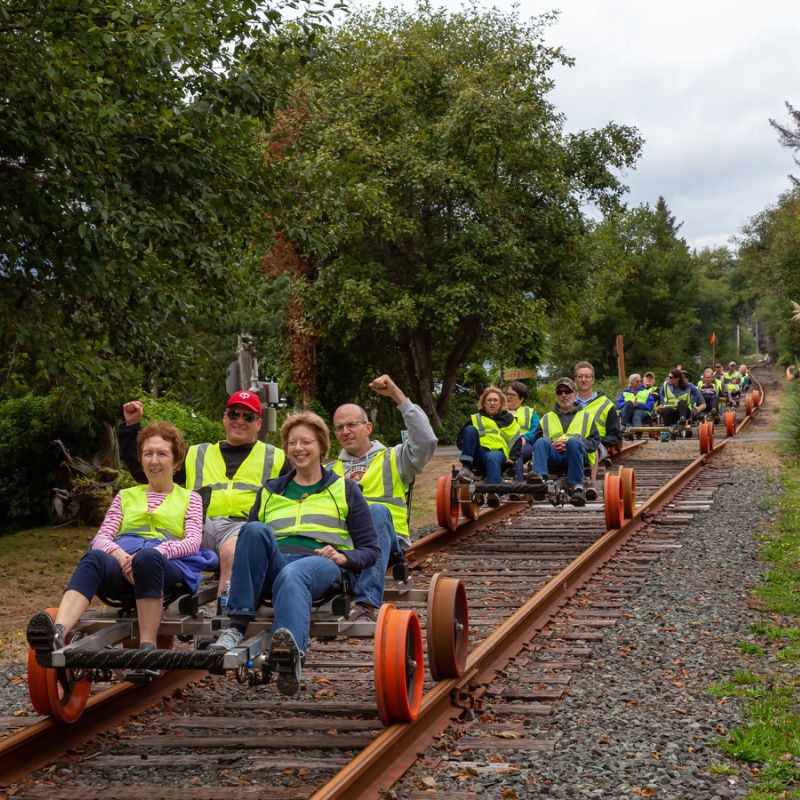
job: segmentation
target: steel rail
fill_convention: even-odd
[[[611,529],[533,596],[469,655],[463,675],[457,679],[443,680],[424,695],[420,712],[415,721],[390,726],[323,787],[312,795],[310,800],[341,800],[354,797],[379,799],[380,793],[398,780],[416,760],[421,750],[466,708],[474,706],[492,680],[534,635],[541,632],[559,609],[635,535],[653,516],[664,508],[728,442],[727,438],[720,441],[707,453],[700,455],[638,508],[620,529]],[[495,522],[518,511],[514,506],[504,506],[460,526],[455,532],[443,530],[419,540],[408,552],[409,563],[418,564],[444,544],[464,537],[488,521]],[[748,426],[752,415],[747,415],[736,431]]]
[[[0,786],[9,786],[33,771],[50,763],[54,752],[62,753],[69,749],[75,748],[133,715],[146,711],[163,698],[171,695],[175,690],[205,677],[206,671],[184,671],[177,670],[167,672],[149,684],[117,684],[90,697],[78,723],[74,724],[63,724],[49,717],[0,741]]]

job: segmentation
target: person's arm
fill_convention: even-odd
[[[606,447],[614,446],[620,444],[622,440],[619,417],[617,410],[611,407],[606,418],[606,433],[601,440]]]
[[[600,443],[600,435],[593,417],[587,437],[581,440],[587,453],[596,451]]]
[[[203,521],[203,515],[202,500],[199,494],[191,491],[190,500],[184,518],[184,535],[183,539],[168,540],[157,545],[156,549],[160,550],[167,559],[174,559],[196,554],[199,550],[202,539]]]
[[[119,424],[117,434],[121,459],[135,480],[139,483],[147,483],[147,479],[138,457],[137,440],[138,433],[141,428],[141,422],[143,414],[143,406],[140,400],[134,400],[124,403],[123,410],[124,422]]]
[[[348,505],[347,526],[354,549],[341,551],[347,558],[346,568],[357,573],[373,565],[380,556],[380,549],[376,529],[367,503],[358,485],[352,481],[345,480],[345,489]]]
[[[113,499],[111,504],[95,536],[90,543],[90,549],[98,549],[110,554],[120,546],[115,542],[119,532],[123,516],[119,492]]]
[[[371,389],[381,396],[390,397],[395,401],[402,416],[408,437],[406,441],[395,447],[397,468],[403,485],[408,485],[416,475],[422,472],[434,454],[438,441],[426,414],[418,405],[414,404],[388,375],[384,374],[369,383]]]

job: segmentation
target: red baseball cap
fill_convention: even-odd
[[[257,394],[249,391],[238,391],[231,395],[226,404],[226,408],[235,405],[243,405],[255,412],[261,417],[262,411],[261,401]]]

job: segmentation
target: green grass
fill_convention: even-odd
[[[712,687],[710,691],[720,696],[744,698],[743,712],[747,722],[742,727],[729,731],[720,746],[739,766],[757,776],[757,783],[747,795],[747,800],[800,800],[800,679],[765,665],[763,671],[739,671],[727,682]],[[759,660],[772,656],[780,663],[795,664],[800,660],[800,629],[793,626],[800,613],[800,466],[796,462],[788,465],[782,479],[784,491],[776,506],[776,519],[769,531],[763,535],[762,555],[766,568],[761,584],[752,591],[765,613],[763,622],[752,625],[750,629],[760,641],[741,643],[738,648],[755,670],[759,670]],[[710,764],[710,771],[720,774],[735,774],[733,763]],[[800,404],[795,422],[800,426]]]

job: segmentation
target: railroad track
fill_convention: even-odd
[[[420,541],[410,554],[414,585],[425,586],[434,572],[462,579],[468,591],[471,650],[462,677],[435,683],[426,672],[422,710],[416,722],[383,728],[375,704],[371,641],[356,639],[314,642],[304,672],[302,693],[288,701],[268,686],[249,689],[228,678],[170,673],[169,680],[195,680],[184,688],[158,683],[149,690],[170,696],[166,703],[124,724],[98,700],[91,703],[99,718],[80,744],[86,717],[74,726],[56,726],[54,736],[62,741],[68,732],[75,751],[47,771],[47,785],[41,785],[42,772],[15,781],[18,797],[87,798],[87,786],[112,786],[114,798],[171,797],[206,798],[261,796],[268,785],[270,798],[370,797],[400,778],[424,747],[450,723],[466,728],[490,697],[494,714],[507,688],[499,688],[505,676],[514,684],[515,716],[520,714],[520,695],[531,713],[545,713],[559,697],[586,643],[621,612],[626,592],[638,591],[642,575],[630,568],[631,558],[644,568],[660,549],[671,546],[668,525],[653,539],[652,522],[669,498],[656,494],[667,483],[673,495],[681,490],[680,515],[707,503],[723,473],[700,470],[697,439],[647,445],[659,458],[649,460],[632,453],[626,460],[636,471],[637,513],[622,529],[607,533],[603,503],[593,503],[582,509],[506,505],[460,527],[455,533],[441,531]],[[567,613],[560,609],[591,579],[593,588],[608,579],[616,588],[599,590],[600,601],[581,601],[581,611]],[[467,735],[464,745],[485,748],[487,739],[500,742],[489,727]],[[11,756],[28,771],[24,747],[11,750],[6,739],[0,747],[3,763]],[[651,524],[645,543],[629,544],[638,527]],[[150,702],[145,687],[136,687],[140,705]],[[509,719],[498,711],[498,725],[505,729]],[[513,673],[521,664],[527,669],[524,679]],[[624,547],[634,547],[635,556],[619,554]],[[98,741],[96,731],[105,727],[107,733]],[[546,740],[531,746],[547,749]],[[683,470],[681,481],[669,480]]]

